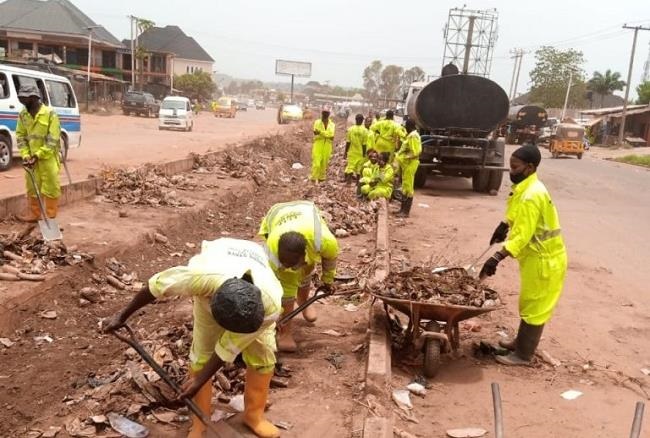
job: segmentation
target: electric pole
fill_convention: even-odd
[[[134,29],[134,22],[137,18],[132,15],[127,16],[130,20],[131,45],[131,85],[133,92],[135,89],[135,52]]]
[[[629,94],[635,52],[638,33],[639,29],[640,30],[650,31],[650,27],[636,26],[630,26],[624,25],[622,29],[633,29],[634,31],[633,41],[629,64],[627,81],[622,113],[621,116],[621,121],[619,129],[618,144],[622,145],[624,141],[624,137],[626,117],[627,105]]]
[[[650,41],[649,43],[649,47],[648,56],[644,65],[644,71],[642,77],[642,82],[645,82],[650,80]]]
[[[519,76],[519,72],[521,67],[521,60],[525,52],[521,49],[516,48],[510,51],[514,55],[510,58],[515,60],[514,64],[509,93],[509,97],[511,101],[516,97],[516,90]]]

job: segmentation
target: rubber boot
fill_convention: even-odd
[[[277,345],[278,351],[283,352],[292,353],[297,351],[297,345],[292,332],[292,321],[290,320],[285,324],[281,327],[277,329]],[[282,316],[292,311],[294,307],[294,299],[289,302],[283,302],[283,312]]]
[[[410,212],[413,200],[413,198],[411,197],[403,197],[401,203],[401,208],[399,212],[398,211],[397,216],[407,218],[405,217],[409,217]]]
[[[41,215],[39,206],[37,198],[29,196],[27,196],[27,205],[24,213],[18,216],[18,220],[23,222],[34,223],[40,219]]]
[[[250,367],[247,368],[244,396],[244,422],[259,438],[273,438],[280,437],[279,429],[270,422],[264,418],[264,413],[269,391],[270,382],[274,372],[263,374]]]
[[[309,306],[302,311],[302,314],[305,320],[314,323],[317,319],[317,315],[315,310],[313,306]],[[309,297],[309,293],[310,291],[308,287],[304,289],[299,289],[297,296],[297,305],[299,306],[305,302]]]
[[[499,345],[505,349],[512,351],[516,350],[516,343],[517,335],[513,338],[508,340],[501,340],[499,341]],[[517,332],[518,333],[522,330],[522,326],[526,323],[522,320],[520,320],[519,328]]]
[[[211,379],[201,387],[192,400],[203,413],[210,419],[211,414],[211,404],[213,389]],[[206,427],[196,415],[192,415],[191,419],[192,421],[192,425],[187,436],[189,438],[202,438]],[[191,373],[191,375],[195,375],[195,373]]]
[[[44,197],[45,208],[46,210],[46,214],[48,218],[52,219],[56,218],[56,217],[58,213],[58,198],[54,198]]]
[[[506,356],[497,356],[496,361],[501,364],[515,366],[529,365],[533,357],[542,335],[544,325],[536,326],[530,325],[522,321],[515,342],[515,350]]]

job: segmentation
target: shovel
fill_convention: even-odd
[[[160,377],[166,383],[177,393],[182,393],[181,388],[148,353],[136,339],[133,330],[126,324],[111,333],[116,337],[127,344],[137,352],[141,357]],[[203,413],[191,399],[185,398],[182,400],[190,411],[198,417],[201,422],[205,425],[215,438],[236,438],[241,436],[228,425],[224,422],[219,422],[219,427],[223,431],[219,431],[216,426],[207,415]],[[123,328],[129,335],[123,335],[117,331]]]
[[[332,295],[332,292],[326,292],[323,288],[318,288],[312,297],[308,299],[302,304],[292,311],[282,317],[277,321],[276,325],[278,328],[283,326],[290,320],[300,313],[306,308],[318,300],[326,297]]]
[[[25,170],[29,176],[37,198],[41,215],[41,220],[37,221],[44,240],[47,241],[62,240],[63,236],[56,220],[47,218],[46,212],[40,192],[37,185],[33,171],[30,167],[24,166]]]
[[[474,278],[478,278],[480,273],[480,271],[476,269],[476,266],[487,253],[493,248],[494,244],[491,244],[488,248],[479,255],[473,262],[473,263],[466,267],[465,268],[466,271],[468,275]]]

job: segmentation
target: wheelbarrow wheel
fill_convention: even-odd
[[[437,339],[427,339],[424,346],[424,364],[423,369],[425,377],[432,378],[438,373],[441,363],[441,352],[442,348],[441,341]],[[426,331],[436,332],[440,332],[440,325],[435,321],[429,321],[426,326]]]

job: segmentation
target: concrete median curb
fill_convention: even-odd
[[[377,302],[370,306],[369,317],[369,335],[368,354],[366,370],[365,387],[367,393],[377,396],[384,405],[388,405],[391,401],[389,396],[391,377],[391,344],[388,329],[388,321],[380,303]],[[377,219],[375,262],[376,266],[373,281],[378,282],[384,281],[390,271],[390,258],[388,218],[388,203],[385,199],[381,199]],[[367,417],[364,423],[363,438],[389,438],[393,436],[392,417],[388,413],[386,417]],[[390,406],[384,406],[386,412],[391,413]]]

